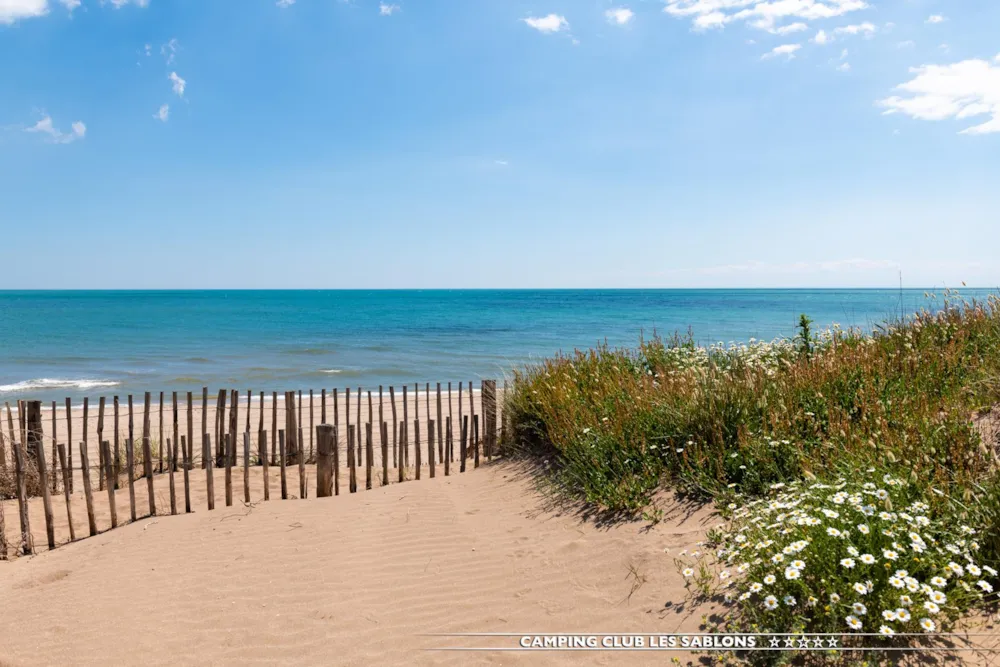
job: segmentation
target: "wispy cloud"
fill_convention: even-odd
[[[771,32],[778,35],[786,35],[807,30],[809,26],[805,23],[798,22],[775,28]]]
[[[156,114],[152,114],[154,118],[163,122],[167,122],[169,115],[169,104],[162,104]]]
[[[42,134],[47,136],[51,143],[67,144],[85,137],[86,131],[86,125],[81,121],[77,121],[71,124],[71,131],[67,133],[63,133],[55,127],[50,116],[46,115],[34,125],[25,129],[25,132]]]
[[[295,4],[295,0],[277,0],[275,4],[280,8],[287,8]]]
[[[884,109],[886,114],[902,113],[916,119],[938,121],[947,119],[962,120],[983,116],[991,117],[986,122],[963,129],[960,133],[974,135],[1000,132],[1000,54],[992,62],[981,59],[971,59],[948,65],[924,65],[910,70],[915,77],[895,88],[904,95],[891,96],[878,102]]]
[[[71,13],[77,8],[81,5],[81,0],[59,0],[62,5]]]
[[[543,17],[528,17],[521,20],[528,25],[528,26],[540,32],[549,34],[558,32],[569,27],[569,23],[563,16],[553,13]]]
[[[379,12],[381,16],[390,16],[394,13],[400,10],[400,6],[395,4],[387,4],[382,1],[379,5]]]
[[[876,26],[868,21],[860,24],[842,26],[835,29],[833,33],[840,35],[856,35],[860,34],[868,36],[874,35],[877,30]]]
[[[621,26],[630,23],[634,17],[634,13],[631,9],[623,7],[606,10],[604,14],[607,21],[612,24]]]
[[[942,15],[932,15],[927,18],[926,23],[931,24],[936,24],[943,23],[947,19]]]
[[[785,44],[776,47],[761,56],[761,59],[769,59],[781,56],[787,56],[788,60],[795,57],[795,53],[801,49],[801,44]]]
[[[148,7],[150,0],[102,0],[101,4],[111,4],[115,9],[119,9],[127,5],[131,4],[141,8]]]
[[[180,97],[184,96],[186,85],[186,81],[174,72],[170,72],[168,78],[172,83],[172,91]]]
[[[783,21],[810,21],[834,18],[869,7],[865,0],[666,0],[665,12],[673,16],[691,19],[694,30],[704,30],[722,27],[729,23],[744,22],[757,29],[776,31]]]

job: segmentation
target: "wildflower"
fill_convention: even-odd
[[[694,575],[694,570],[691,568],[685,568],[682,573],[685,578],[688,578]]]
[[[827,518],[834,519],[840,516],[838,512],[824,508],[821,511]]]
[[[933,615],[939,613],[940,609],[939,605],[931,601],[926,601],[923,606],[927,611]]]
[[[920,590],[920,584],[915,578],[911,577],[905,577],[904,582],[908,591],[914,593]]]
[[[902,578],[895,576],[888,578],[888,583],[893,587],[897,589],[901,589],[905,586],[905,582]]]
[[[997,575],[997,570],[987,565],[983,565],[982,569],[992,576],[996,577]]]
[[[903,569],[898,569],[893,575],[902,578],[906,578],[908,575],[908,571]]]
[[[763,578],[764,585],[770,585],[775,583],[776,579],[775,575],[769,574]]]
[[[850,629],[855,630],[860,630],[863,624],[859,619],[852,615],[848,615],[845,619]]]
[[[928,598],[933,602],[937,604],[945,604],[947,601],[946,595],[940,591],[932,591],[928,594]]]
[[[993,588],[991,584],[984,580],[979,580],[976,585],[982,590],[987,593],[993,593]]]
[[[793,596],[789,595],[786,595],[783,599],[784,604],[788,606],[795,606],[796,604],[796,600]]]
[[[852,569],[855,567],[855,563],[854,559],[850,558],[845,558],[840,561],[840,565],[848,569]]]
[[[870,527],[865,524],[858,524],[857,527],[859,531],[860,532],[864,535],[868,535],[870,532]]]
[[[939,576],[931,577],[930,583],[934,586],[940,588],[944,588],[947,583],[944,578]]]
[[[852,611],[855,615],[860,616],[864,616],[867,612],[867,608],[863,603],[859,602],[852,603]]]
[[[974,564],[970,563],[966,565],[966,571],[971,575],[975,577],[980,576],[981,572],[980,568]]]
[[[961,577],[964,573],[964,568],[960,565],[954,562],[949,562],[945,569],[957,576]]]
[[[817,598],[813,596],[809,596],[807,600],[807,605],[811,607],[813,607],[818,603],[818,599]]]
[[[794,580],[800,578],[800,570],[796,568],[792,567],[787,567],[784,572],[786,579],[790,580]]]
[[[837,528],[831,527],[827,527],[826,531],[829,536],[836,537],[840,537],[841,533]]]
[[[882,613],[882,617],[887,621],[893,621],[897,620],[897,615],[895,611],[886,609]]]
[[[884,550],[883,553],[884,557],[889,560],[894,561],[898,558],[898,552],[891,550]]]
[[[854,546],[848,546],[846,551],[850,554],[849,555],[854,557],[858,557],[860,553]]]
[[[936,630],[936,625],[932,619],[926,618],[922,618],[920,621],[920,625],[922,629],[926,632],[932,632]]]
[[[868,565],[874,564],[877,560],[870,554],[863,554],[858,558],[863,564]]]
[[[796,561],[792,561],[791,566],[792,567],[798,570],[803,570],[806,566],[805,562],[801,560],[794,560]]]
[[[831,604],[835,604],[839,603],[841,598],[839,594],[833,592],[830,596],[830,600]]]
[[[868,593],[868,589],[866,585],[862,583],[854,583],[853,586],[854,591],[859,594],[864,595]]]
[[[783,562],[784,558],[783,554],[778,553],[780,554],[775,554],[771,559],[772,563],[778,564],[782,562]]]
[[[730,574],[728,570],[724,570],[719,573],[719,577],[721,580],[725,580],[729,578]]]
[[[912,599],[907,595],[902,595],[900,598],[900,604],[906,607],[912,606]]]
[[[750,584],[749,589],[752,593],[756,593],[760,592],[763,588],[762,584],[758,582],[754,582]]]
[[[768,595],[764,600],[764,606],[768,611],[776,609],[778,605],[778,601],[776,597],[772,595]]]
[[[879,633],[884,636],[890,637],[894,635],[895,631],[890,627],[886,625],[882,625],[879,629]]]
[[[905,623],[909,621],[911,617],[910,612],[903,608],[899,608],[895,610],[896,618],[900,621]]]

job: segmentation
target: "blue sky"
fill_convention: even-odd
[[[530,287],[895,286],[900,272],[907,286],[1000,286],[1000,4],[991,0],[503,0],[11,0],[0,0],[0,288],[254,287]]]

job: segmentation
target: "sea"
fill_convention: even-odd
[[[867,329],[922,309],[940,309],[945,296],[939,291],[919,289],[638,289],[632,290],[322,290],[268,291],[215,290],[195,291],[0,291],[0,402],[21,399],[58,400],[164,391],[200,391],[201,387],[275,391],[469,381],[498,377],[548,356],[605,343],[612,346],[635,346],[643,336],[689,334],[701,344],[793,337],[800,313],[810,316],[817,331],[836,324]],[[984,300],[995,291],[985,289],[962,289],[958,298]]]

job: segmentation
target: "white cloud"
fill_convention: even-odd
[[[172,38],[167,43],[162,45],[160,51],[161,55],[165,57],[165,63],[168,65],[172,64],[175,60],[176,53],[179,45],[177,38]]]
[[[963,129],[962,134],[983,134],[1000,132],[1000,58],[992,62],[979,59],[970,59],[949,65],[926,65],[909,70],[915,75],[911,80],[896,87],[903,95],[891,96],[878,102],[884,109],[886,114],[901,113],[916,119],[937,121],[948,119],[962,120],[980,116],[989,116],[991,120]]]
[[[493,161],[496,165],[505,167],[509,165],[509,163],[507,160],[497,159]]]
[[[907,48],[911,48],[915,46],[915,42],[911,40],[905,40],[896,44],[897,48],[902,49]]]
[[[613,8],[605,11],[605,17],[608,22],[614,25],[627,25],[634,17],[634,12],[628,8],[620,7],[622,8]]]
[[[59,0],[62,5],[71,13],[77,8],[81,5],[81,0]],[[2,4],[2,0],[0,0],[0,4]]]
[[[9,25],[20,19],[39,17],[48,13],[47,0],[0,0],[0,24]]]
[[[387,4],[383,2],[379,4],[379,12],[381,16],[391,16],[392,14],[400,9],[399,5],[393,4]]]
[[[163,104],[159,109],[153,116],[154,118],[159,120],[163,122],[167,122],[169,115],[169,104]]]
[[[105,2],[109,2],[117,9],[119,9],[126,5],[133,4],[141,8],[149,7],[149,0],[102,0],[101,5],[105,4]]]
[[[851,66],[849,62],[844,62],[837,66],[837,71],[843,72],[847,72],[851,70]]]
[[[829,35],[826,31],[821,29],[817,33],[811,40],[818,45],[825,45],[830,43],[833,41],[833,37]]]
[[[788,25],[779,27],[773,30],[774,33],[780,35],[785,35],[808,30],[808,25],[801,22],[797,22]]]
[[[843,26],[839,27],[834,30],[834,34],[843,34],[854,35],[863,34],[869,36],[874,34],[877,30],[876,26],[868,21],[860,24]]]
[[[938,24],[943,22],[947,19],[941,15],[930,15],[926,21],[926,23],[931,24]]]
[[[171,72],[168,76],[168,78],[172,83],[172,89],[179,97],[183,97],[186,86],[186,81],[175,72]]]
[[[26,132],[33,133],[39,133],[47,135],[52,143],[59,143],[66,144],[84,138],[86,131],[86,127],[83,122],[77,121],[71,124],[71,131],[68,133],[64,133],[54,127],[51,117],[46,115],[34,125],[25,129]]]
[[[751,27],[771,31],[776,30],[776,25],[783,20],[809,21],[833,18],[867,8],[866,0],[667,0],[663,11],[676,17],[691,18],[695,31],[721,27],[732,22],[747,22]]]
[[[801,44],[784,44],[776,47],[761,57],[761,59],[767,59],[785,55],[790,59],[794,58],[797,51],[801,49]]]
[[[533,17],[522,19],[528,26],[543,33],[555,33],[569,27],[569,25],[565,17],[553,13],[539,18]]]
[[[294,4],[296,0],[277,0],[276,5],[280,8],[287,8]]]

